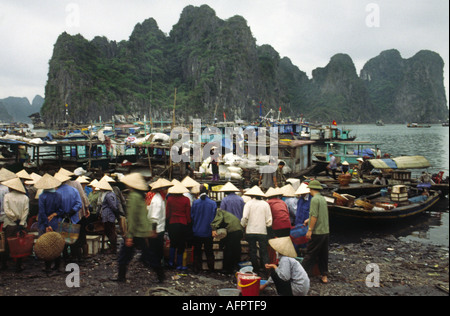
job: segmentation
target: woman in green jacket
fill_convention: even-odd
[[[136,247],[142,250],[142,259],[144,263],[155,270],[159,282],[164,281],[164,275],[163,268],[154,264],[154,260],[149,247],[149,238],[152,238],[152,227],[147,215],[148,213],[145,201],[145,193],[149,188],[142,176],[138,173],[133,173],[123,177],[121,180],[130,190],[127,203],[127,232],[124,238],[125,241],[120,251],[118,259],[119,268],[117,282],[126,282],[126,276],[127,266],[134,256]]]
[[[223,269],[225,274],[230,274],[237,270],[238,270],[238,264],[241,260],[241,241],[243,237],[243,227],[242,227],[239,219],[233,214],[229,212],[225,211],[221,209],[217,209],[216,216],[211,224],[213,237],[219,237],[217,231],[218,229],[222,228],[226,229],[226,235],[221,242],[221,245],[223,245],[224,251]]]

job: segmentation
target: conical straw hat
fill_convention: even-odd
[[[169,188],[168,193],[171,194],[178,194],[189,193],[189,190],[184,186],[180,183],[178,183]]]
[[[113,178],[107,175],[104,175],[100,180],[100,181],[102,180],[106,180],[108,182],[116,182]]]
[[[16,175],[20,178],[28,180],[33,180],[33,179],[28,173],[25,169],[22,169],[22,170],[16,173]]]
[[[281,189],[282,192],[284,197],[295,197],[295,190],[291,184],[284,185]]]
[[[112,187],[111,186],[107,180],[105,179],[101,179],[96,185],[95,187],[101,190],[113,191]]]
[[[61,169],[57,172],[68,176],[70,176],[68,177],[75,175],[74,173],[66,169],[62,168],[59,168]]]
[[[310,193],[310,190],[308,186],[304,181],[299,187],[297,191],[294,193],[297,195],[305,194]]]
[[[239,192],[240,190],[230,182],[228,182],[218,191],[221,192]]]
[[[57,172],[59,173],[56,173],[54,177],[58,180],[63,183],[64,182],[69,181],[67,180],[71,180],[71,177],[63,173]]]
[[[265,195],[267,198],[283,195],[283,194],[279,188],[271,188],[273,187],[269,188]]]
[[[143,177],[140,173],[130,173],[132,174],[125,175],[120,181],[130,187],[139,190],[143,191],[147,191],[149,188]]]
[[[270,239],[269,242],[270,246],[276,251],[280,254],[286,256],[294,258],[297,257],[297,253],[293,245],[292,241],[290,237],[282,237],[278,238]]]
[[[97,185],[98,181],[99,180],[95,179],[89,183],[89,186],[94,187]]]
[[[13,189],[22,193],[26,193],[25,187],[23,185],[20,179],[21,178],[15,178],[3,182],[1,183],[11,189]]]
[[[9,170],[5,168],[1,168],[3,169],[0,169],[0,182],[10,180],[18,177],[17,176],[17,175]]]
[[[182,184],[187,188],[191,188],[197,185],[199,185],[199,183],[190,177],[188,176],[187,176],[181,181],[181,185]]]
[[[175,179],[171,182],[163,178],[159,178],[158,180],[150,184],[151,189],[154,190],[168,188],[174,186],[174,181],[177,181],[179,184],[179,181],[175,180]]]
[[[255,184],[255,186],[251,188],[251,189],[244,193],[244,195],[251,196],[255,196],[266,197],[266,196],[262,190],[257,186]]]
[[[75,180],[77,181],[81,184],[86,184],[90,183],[85,176],[80,176]]]
[[[35,185],[36,188],[39,189],[53,189],[58,187],[63,183],[57,179],[49,174],[47,172]]]
[[[197,185],[191,188],[190,190],[192,194],[199,194],[200,192],[200,185],[201,184]]]
[[[33,172],[30,176],[33,180],[29,180],[25,181],[25,184],[30,185],[34,185],[43,177]]]

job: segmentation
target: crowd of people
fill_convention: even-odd
[[[186,249],[193,248],[192,272],[196,273],[204,269],[203,254],[209,271],[215,271],[214,239],[218,240],[224,255],[222,273],[233,275],[240,270],[242,239],[248,242],[250,260],[254,272],[268,278],[268,282],[260,287],[263,291],[268,284],[274,284],[279,295],[307,295],[310,279],[317,264],[320,274],[320,281],[328,283],[328,239],[329,231],[327,205],[320,193],[323,186],[316,180],[302,183],[296,189],[283,178],[279,181],[283,165],[279,164],[279,170],[262,179],[265,184],[241,191],[229,181],[219,189],[225,195],[219,204],[211,198],[209,184],[201,184],[188,176],[181,181],[159,178],[149,184],[139,172],[125,175],[105,175],[97,180],[87,177],[85,171],[79,168],[72,172],[62,168],[54,174],[47,173],[41,176],[34,173],[30,175],[24,170],[15,174],[4,168],[0,170],[0,222],[6,238],[16,235],[18,231],[34,229],[41,235],[58,230],[60,222],[69,222],[80,226],[79,237],[74,244],[66,245],[60,257],[44,264],[45,273],[60,269],[61,261],[83,260],[88,254],[86,236],[93,223],[102,223],[104,232],[109,241],[109,253],[117,255],[118,268],[117,277],[111,278],[118,282],[126,281],[127,269],[137,249],[141,251],[141,261],[155,272],[159,282],[165,281],[165,269],[176,269],[182,271],[187,269]],[[300,226],[308,228],[305,236],[307,243],[297,244],[291,236],[291,230]],[[1,270],[7,269],[8,247],[6,242],[6,249],[1,254]],[[22,271],[22,261],[16,260],[16,271]],[[118,250],[118,232],[123,236],[123,242]],[[169,247],[168,256],[164,256],[167,243]],[[303,259],[300,265],[300,255]]]

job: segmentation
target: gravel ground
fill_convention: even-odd
[[[338,244],[333,242],[330,246],[329,267],[329,284],[321,284],[316,276],[312,278],[309,296],[448,296],[449,276],[448,265],[449,261],[448,248],[414,242],[404,242],[392,236],[380,238],[369,238],[357,243]],[[149,270],[138,260],[139,252],[129,266],[126,283],[117,283],[110,280],[117,273],[117,264],[115,255],[99,254],[86,259],[78,264],[80,273],[79,287],[67,287],[66,281],[77,281],[70,272],[58,272],[48,275],[43,272],[43,262],[31,257],[27,258],[24,263],[24,271],[16,274],[12,261],[7,271],[0,271],[0,296],[190,296],[195,297],[218,296],[217,289],[236,288],[236,280],[234,276],[226,275],[216,272],[202,272],[194,275],[190,270],[181,273],[175,270],[166,270],[166,280],[162,283],[157,283],[155,273]],[[276,296],[276,291],[272,288],[267,288],[260,296]],[[366,281],[372,282],[373,287],[367,286]],[[374,276],[378,270],[379,280]]]

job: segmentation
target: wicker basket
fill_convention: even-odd
[[[34,251],[37,257],[45,261],[51,261],[59,257],[64,248],[65,244],[65,240],[59,233],[55,232],[48,232],[39,237],[36,242],[34,246]]]

